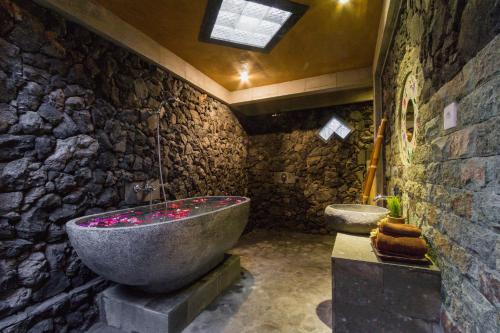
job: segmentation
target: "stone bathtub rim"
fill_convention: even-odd
[[[84,230],[98,230],[102,231],[107,230],[112,230],[127,229],[145,227],[150,227],[154,225],[158,225],[171,223],[178,222],[193,218],[195,216],[189,216],[174,220],[146,224],[125,226],[113,227],[105,228],[107,227],[93,227],[87,226],[87,227],[79,225],[76,223],[84,219],[89,219],[95,217],[100,217],[104,214],[113,214],[149,206],[148,204],[140,206],[98,213],[84,216],[73,219],[65,223],[66,227],[76,228]],[[244,201],[216,209],[196,215],[196,217],[205,215],[210,214],[251,202],[251,198],[243,196],[222,196],[199,196],[182,199],[173,200],[167,202],[174,202],[184,200],[189,200],[193,199],[210,197],[214,198],[241,198],[245,199]],[[153,207],[164,204],[164,202],[153,204]]]

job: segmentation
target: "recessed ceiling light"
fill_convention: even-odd
[[[341,4],[346,4],[350,1],[348,0],[339,0],[337,1]]]
[[[249,78],[249,75],[248,70],[245,69],[240,72],[240,81],[244,82],[248,82]]]
[[[279,40],[298,20],[304,13],[308,7],[304,5],[285,0],[209,0],[201,29],[199,38],[203,41],[236,47],[245,49],[269,52]]]

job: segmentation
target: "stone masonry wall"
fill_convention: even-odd
[[[0,0],[0,332],[81,332],[95,320],[97,311],[92,299],[106,284],[82,265],[67,239],[63,224],[71,218],[141,203],[130,191],[132,183],[158,179],[158,164],[155,153],[156,116],[151,115],[163,98],[174,94],[183,102],[165,110],[161,122],[161,136],[168,195],[170,199],[201,195],[246,195],[246,133],[228,107],[125,50],[29,1]]]
[[[353,203],[359,199],[373,138],[372,123],[372,102],[358,104],[345,105],[322,109],[287,112],[275,115],[249,117],[242,122],[250,136],[248,160],[249,194],[252,199],[250,227],[273,228],[286,228],[302,231],[318,233],[327,233],[322,216],[327,203]],[[354,130],[345,142],[336,137],[326,144],[316,136],[316,132],[329,120],[333,114],[345,120]]]
[[[385,146],[385,171],[388,191],[398,188],[402,191],[405,211],[411,223],[421,225],[432,248],[432,252],[442,271],[442,305],[441,322],[445,332],[498,332],[500,319],[500,275],[499,271],[500,241],[500,114],[499,110],[500,74],[500,38],[497,34],[500,30],[500,5],[498,1],[413,1],[404,2],[394,42],[390,50],[383,76],[383,107],[389,120]],[[408,165],[403,164],[400,154],[396,124],[399,108],[396,104],[406,75],[409,70],[416,70],[419,83],[419,113],[417,122],[418,132],[413,162]],[[443,108],[452,102],[458,103],[458,127],[443,130]]]

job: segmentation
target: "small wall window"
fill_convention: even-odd
[[[324,142],[328,142],[334,134],[335,134],[342,139],[346,139],[348,135],[352,132],[352,129],[341,120],[334,116],[316,133]]]

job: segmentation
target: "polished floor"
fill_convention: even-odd
[[[246,332],[275,333],[331,332],[331,287],[330,258],[334,240],[333,236],[311,235],[286,232],[257,230],[245,235],[232,252],[240,256],[243,269],[241,280],[221,296],[192,322],[183,332],[188,333],[242,333]]]

